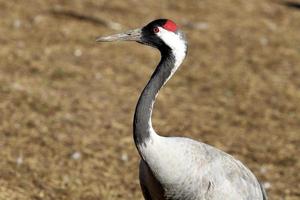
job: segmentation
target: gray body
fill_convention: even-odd
[[[154,47],[160,50],[161,55],[161,59],[158,65],[141,95],[138,101],[135,112],[133,125],[134,131],[133,135],[136,146],[142,159],[140,163],[140,182],[143,193],[146,200],[263,200],[267,199],[264,191],[254,175],[242,163],[231,156],[211,146],[187,138],[179,137],[163,137],[157,134],[152,127],[151,119],[153,106],[157,95],[162,86],[171,78],[182,62],[186,55],[187,49],[187,44],[183,35],[177,28],[175,23],[170,20],[160,19],[152,22],[141,29],[136,29],[123,33],[105,37],[98,38],[97,41],[108,41],[125,40],[134,41]]]
[[[211,146],[187,138],[165,137],[163,142],[156,144],[153,140],[149,140],[149,144],[145,148],[141,148],[144,154],[144,158],[140,161],[140,183],[144,196],[146,200],[234,200],[262,200],[267,198],[263,196],[260,184],[255,177],[242,163],[231,156]],[[160,149],[151,154],[146,150],[148,147],[151,152],[153,148]],[[166,147],[159,148],[160,143]],[[162,149],[170,149],[166,152]]]

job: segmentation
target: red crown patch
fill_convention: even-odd
[[[169,31],[175,32],[177,29],[177,25],[171,20],[167,20],[167,21],[163,26],[163,28]]]

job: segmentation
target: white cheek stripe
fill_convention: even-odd
[[[175,58],[175,66],[172,70],[170,75],[168,78],[165,82],[166,83],[169,79],[175,72],[181,64],[186,55],[186,46],[185,41],[181,39],[180,35],[174,33],[166,30],[164,28],[158,27],[160,31],[157,33],[156,33],[158,37],[159,37],[171,48]]]

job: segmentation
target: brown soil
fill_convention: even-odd
[[[176,135],[187,136],[215,146],[242,160],[268,188],[269,198],[276,200],[300,200],[300,60],[300,9],[286,7],[275,0],[229,0],[217,1],[205,0],[171,1],[131,0],[127,1],[109,0],[51,0],[46,1],[22,0],[0,0],[0,111],[0,199],[87,200],[142,199],[138,178],[138,164],[139,158],[132,139],[132,118],[137,98],[159,59],[158,51],[133,43],[116,43],[98,44],[94,42],[95,37],[141,26],[154,19],[164,17],[170,18],[179,23],[189,39],[189,53],[181,69],[160,93],[154,112],[154,124],[157,131],[163,135]],[[121,27],[109,23],[118,22]]]

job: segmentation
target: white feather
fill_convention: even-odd
[[[187,48],[185,40],[182,39],[182,37],[181,33],[175,33],[167,30],[161,27],[157,27],[159,28],[159,32],[156,33],[158,37],[160,37],[165,43],[167,45],[172,49],[173,54],[175,58],[175,65],[171,72],[170,76],[168,78],[165,82],[166,83],[175,72],[181,64],[184,59],[186,55],[186,50]]]

